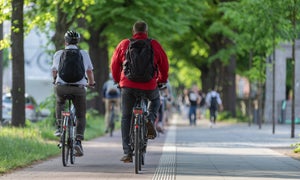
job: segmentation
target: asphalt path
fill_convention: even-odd
[[[120,131],[115,132],[114,137],[105,136],[89,141],[83,141],[84,156],[76,159],[75,164],[67,167],[63,167],[60,156],[55,157],[12,172],[1,176],[0,179],[9,179],[13,180],[20,179],[24,180],[47,179],[128,179],[150,179],[191,180],[195,179],[204,180],[210,179],[217,180],[257,180],[300,179],[300,161],[296,160],[272,150],[275,147],[290,147],[291,144],[297,142],[299,138],[290,139],[290,125],[276,125],[276,134],[272,134],[272,129],[271,125],[263,125],[261,130],[255,125],[250,127],[246,124],[218,124],[212,128],[210,128],[208,121],[204,120],[197,122],[197,126],[189,126],[188,121],[182,117],[174,115],[166,133],[158,137],[154,140],[149,140],[147,150],[145,163],[140,174],[134,174],[134,163],[122,163],[120,159],[123,155]],[[296,125],[296,135],[300,134],[299,125]]]

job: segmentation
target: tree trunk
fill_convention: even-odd
[[[108,58],[108,50],[107,37],[103,35],[101,35],[101,28],[97,30],[91,29],[90,27],[89,31],[91,35],[92,39],[91,37],[88,41],[89,47],[89,53],[91,57],[93,63],[94,69],[94,74],[96,83],[96,87],[92,91],[96,92],[100,95],[97,96],[93,99],[88,102],[89,106],[92,107],[100,112],[100,114],[104,114],[105,113],[105,109],[104,104],[102,100],[103,99],[102,92],[102,87],[104,83],[108,78],[109,71]]]
[[[232,117],[236,117],[236,109],[235,111],[236,105],[236,90],[235,77],[236,61],[234,56],[233,55],[230,59],[229,64],[223,67],[224,73],[221,75],[222,79],[222,89],[223,87],[222,94],[223,92],[222,96],[223,100],[224,110],[230,112],[232,116]]]
[[[24,74],[25,76],[24,69],[24,40],[23,17],[23,8],[24,0],[12,0],[12,17],[11,22],[12,26],[11,30],[11,34],[12,66],[12,71],[13,69],[12,78],[13,81],[12,86],[12,126],[25,126],[25,81]]]
[[[200,68],[201,73],[201,77],[199,78],[201,78],[202,86],[202,91],[207,94],[212,85],[212,82],[210,78],[209,77],[209,68],[203,66],[203,67]]]
[[[0,49],[0,72],[1,76],[0,81],[0,87],[3,87],[3,68],[4,70],[3,65],[3,51],[4,50]],[[3,23],[0,23],[0,40],[3,40]],[[2,117],[3,116],[2,107],[0,110],[0,117]],[[0,88],[0,94],[3,94],[3,88]],[[2,99],[1,97],[0,102],[2,105]]]
[[[55,32],[52,38],[52,42],[53,42],[55,46],[55,50],[57,51],[64,48],[64,35],[66,31],[67,31],[70,26],[67,20],[67,15],[60,7],[60,3],[58,3],[57,6],[57,20],[55,26]]]

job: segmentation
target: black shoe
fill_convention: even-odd
[[[83,156],[83,149],[81,143],[81,141],[79,140],[77,140],[74,148],[75,150],[75,156],[79,157],[82,156]]]
[[[57,137],[60,137],[61,135],[61,129],[59,128],[55,131],[54,135]]]
[[[132,158],[132,154],[127,154],[123,156],[120,160],[121,161],[123,161],[125,163],[129,163],[133,162]]]
[[[147,138],[150,139],[155,139],[157,134],[156,135],[156,131],[152,123],[150,122],[152,121],[148,121],[146,124],[147,128]]]

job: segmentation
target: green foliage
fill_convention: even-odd
[[[299,153],[300,151],[300,142],[296,142],[298,143],[291,144],[291,147],[294,147],[294,150],[292,150],[296,153]],[[299,136],[300,136],[300,135],[299,134]]]
[[[54,25],[57,21],[58,15],[58,8],[68,15],[64,18],[66,18],[67,22],[72,23],[70,24],[71,26],[75,19],[71,19],[73,18],[80,19],[78,18],[84,17],[85,12],[87,8],[91,5],[95,3],[95,1],[93,0],[76,1],[64,0],[56,1],[46,0],[42,1],[38,0],[30,0],[30,6],[27,7],[29,11],[26,11],[26,16],[24,16],[26,24],[27,24],[27,28],[29,31],[33,28],[37,26],[41,29],[48,32],[49,30],[53,30],[54,29]]]
[[[258,71],[264,72],[266,58],[273,52],[275,47],[282,41],[291,40],[294,36],[292,25],[290,18],[293,6],[299,7],[299,1],[295,6],[293,1],[278,1],[268,0],[264,1],[256,0],[242,0],[238,2],[223,3],[220,9],[224,14],[224,18],[237,33],[233,37],[234,41],[238,47],[239,61],[240,66],[238,66],[241,72],[244,66],[250,68],[248,72],[243,74],[248,76],[251,80],[259,80],[264,83],[265,74]],[[248,61],[244,61],[249,59],[250,52],[253,57],[251,68]]]
[[[9,20],[11,15],[12,14],[10,14],[12,10],[11,7],[11,0],[1,0],[0,3],[0,23],[2,23],[6,20]]]
[[[170,81],[172,85],[174,88],[183,87],[189,88],[196,83],[201,89],[201,83],[199,79],[201,75],[201,74],[196,67],[193,66],[184,61],[180,61],[178,62],[174,62],[176,63],[171,62],[171,68],[169,74],[170,72]]]
[[[236,117],[232,117],[231,113],[227,111],[221,111],[223,112],[219,112],[217,118],[218,121],[221,121],[233,123],[241,123],[248,122],[250,117],[248,117],[244,115],[243,115],[241,111],[237,111],[237,113]]]
[[[164,47],[167,45],[171,37],[177,34],[182,34],[188,31],[188,26],[186,16],[181,16],[182,12],[188,14],[188,10],[186,7],[191,8],[184,3],[189,1],[187,0],[176,0],[170,1],[160,0],[150,1],[146,0],[134,1],[125,1],[115,0],[107,1],[99,0],[87,9],[87,14],[86,18],[88,27],[92,27],[92,29],[99,29],[101,34],[109,37],[107,40],[109,44],[115,47],[120,40],[131,36],[131,31],[133,23],[138,20],[143,20],[147,22],[149,26],[149,36],[158,40],[161,41]]]

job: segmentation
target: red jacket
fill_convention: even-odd
[[[158,68],[158,75],[148,82],[134,82],[130,80],[127,78],[122,70],[122,65],[125,60],[125,57],[126,51],[129,45],[129,39],[125,39],[120,42],[116,48],[112,57],[111,64],[111,69],[112,75],[115,81],[115,82],[119,83],[120,87],[134,88],[138,89],[147,90],[152,90],[156,88],[157,87],[157,83],[163,83],[167,82],[168,77],[169,65],[167,56],[160,44],[155,40],[152,40],[151,43],[154,53],[154,63],[157,64]],[[138,33],[133,36],[134,39],[148,39],[147,34],[143,33]]]

